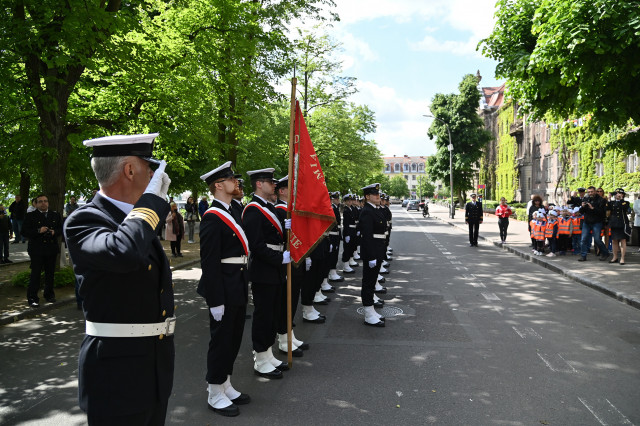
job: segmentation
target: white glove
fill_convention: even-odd
[[[330,252],[334,251],[333,250],[333,246],[334,245],[330,244]]]
[[[350,242],[350,236],[346,236],[345,238],[345,242],[348,243]]]
[[[164,171],[166,167],[166,161],[162,160],[160,165],[155,172],[148,185],[144,192],[145,193],[150,193],[158,196],[166,200],[169,186],[171,182],[170,178],[168,176]]]
[[[283,257],[282,264],[287,264],[291,262],[290,254],[290,250],[289,252],[288,250],[283,252]]]
[[[372,260],[368,262],[370,268],[374,268],[375,267],[377,262],[375,261],[377,260]]]
[[[360,231],[357,231],[356,236],[360,236]]]
[[[291,219],[285,219],[285,229],[290,230],[291,228]]]
[[[312,263],[312,259],[310,258],[306,258],[305,261],[305,267],[306,271],[309,271],[311,267]]]
[[[210,311],[215,321],[221,321],[222,318],[224,314],[224,305],[218,305],[220,306],[212,307],[211,306]]]

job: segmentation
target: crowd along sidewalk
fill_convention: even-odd
[[[10,282],[10,277],[6,272],[8,268],[15,268],[21,265],[24,270],[28,270],[29,258],[27,251],[27,244],[10,244],[10,258],[14,263],[8,266],[0,265],[0,326],[12,323],[23,319],[40,315],[57,308],[69,304],[76,303],[75,290],[72,286],[56,288],[56,303],[45,303],[42,297],[40,307],[34,309],[29,307],[26,302],[26,289],[13,286]],[[169,242],[164,240],[161,242],[169,259],[172,270],[187,268],[194,265],[199,266],[200,259],[198,234],[195,235],[196,241],[192,245],[183,240],[182,247],[183,257],[172,257]],[[65,258],[69,261],[65,251]],[[61,262],[64,267],[64,258]],[[42,289],[39,294],[42,296]]]
[[[611,256],[605,261],[601,261],[592,253],[587,255],[587,262],[577,262],[579,256],[573,255],[550,257],[533,255],[527,223],[523,221],[510,220],[506,245],[500,244],[500,235],[496,216],[485,213],[484,220],[479,229],[479,239],[525,259],[538,264],[553,272],[561,274],[581,284],[588,286],[634,307],[640,309],[640,255],[638,246],[628,246],[624,265],[607,263]],[[447,208],[442,206],[429,204],[430,216],[456,227],[468,233],[468,227],[465,223],[464,210],[457,209],[454,219],[449,218]],[[413,212],[411,214],[423,221],[422,212]],[[469,247],[470,252],[478,248]]]

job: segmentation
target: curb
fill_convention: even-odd
[[[615,290],[600,282],[587,278],[583,277],[572,271],[567,271],[554,264],[537,257],[531,256],[529,253],[513,247],[501,245],[495,240],[480,235],[479,238],[490,243],[499,248],[521,257],[526,260],[539,265],[551,271],[566,277],[580,284],[584,285],[600,292],[619,301],[629,305],[640,310],[640,300],[621,292]],[[449,225],[465,231],[467,230],[459,225],[442,218],[435,216],[431,216]]]
[[[75,296],[62,300],[56,301],[55,303],[43,305],[37,308],[26,308],[28,309],[15,314],[3,315],[0,319],[0,326],[11,324],[24,319],[32,318],[60,307],[62,307],[76,302]],[[171,267],[171,271],[177,270],[191,266],[200,262],[200,258]]]

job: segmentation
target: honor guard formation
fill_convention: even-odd
[[[176,325],[173,287],[169,263],[158,238],[158,231],[170,211],[167,195],[171,181],[165,171],[166,163],[152,158],[154,134],[106,137],[85,141],[85,145],[93,148],[91,164],[101,188],[92,201],[77,209],[64,224],[64,232],[83,303],[87,331],[79,355],[79,400],[90,424],[163,424],[172,387],[175,352],[173,338]],[[244,206],[244,182],[228,161],[200,177],[207,185],[214,199],[202,216],[199,233],[202,274],[196,290],[208,308],[210,336],[205,374],[208,408],[223,416],[237,416],[240,406],[251,402],[250,396],[234,388],[232,381],[235,361],[240,350],[246,318],[252,318],[251,336],[255,375],[268,379],[281,379],[290,366],[273,353],[287,355],[289,345],[287,322],[287,264],[292,261],[286,243],[292,220],[287,218],[289,195],[289,176],[275,180],[273,168],[247,171],[252,193],[250,201]],[[384,307],[384,301],[378,295],[386,293],[384,274],[389,274],[391,218],[388,198],[377,183],[362,187],[362,196],[332,192],[318,195],[329,197],[335,221],[302,262],[291,265],[291,309],[293,318],[300,302],[303,322],[323,325],[327,318],[315,308],[331,302],[329,296],[344,279],[338,272],[339,251],[342,243],[342,274],[353,274],[356,268],[362,267],[361,301],[364,308],[364,326],[385,327],[385,318],[374,309]],[[49,259],[56,254],[47,248],[47,239],[59,232],[60,218],[47,216],[44,200],[41,217],[24,230],[40,237],[29,240],[42,246],[42,268],[50,270]],[[290,341],[293,357],[301,357],[311,347],[292,332]],[[246,314],[250,290],[254,307],[252,317]],[[53,290],[48,280],[44,297],[53,298]],[[30,290],[30,303],[38,303],[37,293]]]

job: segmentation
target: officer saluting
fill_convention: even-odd
[[[164,171],[166,163],[151,158],[156,133],[147,135],[113,136],[84,141],[85,146],[94,147],[91,164],[101,189],[90,203],[76,210],[64,223],[64,232],[83,304],[86,321],[86,335],[81,345],[79,360],[79,405],[87,414],[89,425],[108,424],[164,424],[168,400],[172,389],[174,364],[174,301],[169,264],[156,233],[170,210],[166,198],[170,180]],[[153,173],[149,163],[160,163],[160,167]]]
[[[211,410],[225,416],[236,416],[240,413],[237,405],[250,403],[250,397],[235,390],[230,382],[233,368],[242,340],[248,295],[248,269],[249,243],[241,225],[237,223],[232,214],[233,195],[238,192],[238,183],[230,161],[202,176],[214,197],[210,207],[202,216],[200,227],[200,250],[202,274],[197,291],[206,301],[209,311],[210,334],[211,338],[207,356],[208,405]]]
[[[361,235],[361,257],[363,261],[363,272],[361,297],[365,312],[365,325],[380,327],[385,327],[384,318],[374,310],[374,292],[377,276],[385,256],[385,244],[387,223],[384,213],[378,208],[380,201],[379,184],[377,183],[362,188],[366,200],[359,218],[359,227]]]

